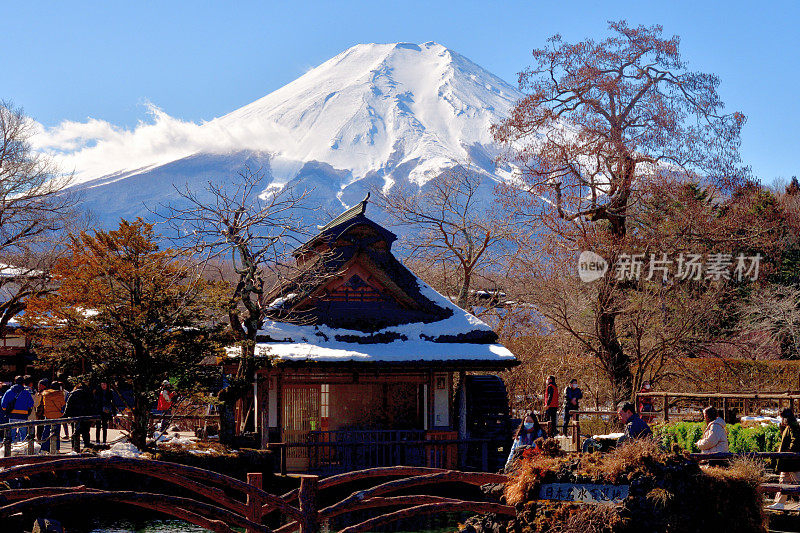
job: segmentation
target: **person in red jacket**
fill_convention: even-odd
[[[172,389],[171,383],[167,380],[163,380],[162,387],[157,400],[156,413],[162,415],[159,431],[162,435],[169,426],[171,410],[175,400],[176,394]]]
[[[639,396],[639,401],[638,410],[642,419],[647,423],[651,423],[654,418],[654,405],[652,397],[645,397]],[[647,393],[652,392],[652,388],[649,381],[644,381],[640,392]]]
[[[545,409],[545,415],[544,419],[548,424],[548,434],[551,438],[556,435],[557,416],[559,403],[559,394],[554,375],[547,376],[544,401]]]

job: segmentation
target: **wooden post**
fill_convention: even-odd
[[[287,475],[287,460],[286,443],[282,442],[276,443],[267,443],[267,449],[270,450],[277,451],[278,454],[279,468],[280,473],[283,477]]]
[[[80,436],[78,430],[79,422],[71,422],[72,430],[72,448],[75,453],[80,453]]]
[[[4,441],[4,457],[10,457],[11,455],[11,441],[7,436]],[[8,428],[6,431],[10,431]]]
[[[458,439],[462,441],[468,439],[467,428],[467,404],[466,375],[464,371],[458,373],[459,379],[459,387],[460,391],[458,411],[459,413],[458,426]],[[466,443],[459,443],[458,448],[458,465],[463,468],[465,464],[468,447]]]
[[[259,497],[248,494],[246,503],[247,513],[247,517],[251,522],[261,523],[263,502]],[[259,489],[263,489],[263,473],[247,473],[247,483]],[[255,529],[248,528],[245,533],[258,533]]]
[[[281,442],[285,442],[286,438],[283,428],[284,421],[283,420],[283,396],[282,391],[283,385],[282,374],[278,373],[276,377],[276,427],[278,431],[278,440]],[[282,475],[286,475],[283,471]]]
[[[571,421],[572,437],[572,444],[575,451],[580,451],[579,440],[580,440],[579,431],[579,426],[578,415],[574,415],[575,419]]]
[[[303,516],[303,522],[300,528],[300,533],[319,533],[318,512],[318,483],[319,477],[315,475],[297,475],[300,479],[300,485],[298,497],[300,510]]]
[[[260,425],[262,429],[261,434],[261,448],[266,450],[268,446],[270,426],[269,420],[270,400],[269,402],[271,381],[273,379],[268,375],[266,375],[262,382],[262,400],[263,405],[261,408],[261,420]]]
[[[28,430],[27,439],[28,439],[27,450],[27,455],[34,455],[35,451],[36,427],[37,426],[26,426]]]
[[[663,396],[664,401],[663,412],[663,418],[665,423],[669,421],[669,397],[666,393]]]
[[[722,401],[723,419],[727,421],[729,418],[728,407],[728,400],[727,396],[723,397]]]
[[[56,425],[50,426],[49,445],[49,454],[54,455],[58,454],[58,446],[59,442],[58,437],[59,434],[55,431]]]

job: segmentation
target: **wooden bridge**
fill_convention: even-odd
[[[421,494],[389,496],[396,492],[444,483],[461,483],[472,485],[507,482],[506,476],[498,474],[455,471],[421,467],[384,467],[346,473],[320,480],[318,476],[298,475],[300,487],[280,497],[264,491],[262,474],[248,474],[246,482],[224,475],[194,467],[146,459],[86,457],[19,456],[0,459],[0,482],[8,486],[19,485],[20,480],[34,476],[70,471],[112,470],[132,473],[160,480],[166,484],[180,487],[191,496],[179,496],[133,490],[107,491],[84,486],[64,487],[12,488],[0,491],[0,521],[20,513],[52,512],[58,507],[111,502],[156,511],[219,533],[233,533],[235,528],[245,529],[249,533],[289,533],[295,531],[302,533],[317,533],[321,522],[347,512],[369,509],[392,508],[396,510],[344,528],[341,533],[360,533],[403,518],[443,512],[458,512],[492,513],[514,516],[514,508],[506,505]],[[379,478],[398,478],[352,493],[335,504],[319,509],[320,493],[352,483]],[[263,524],[265,516],[279,513],[281,525],[273,530]]]

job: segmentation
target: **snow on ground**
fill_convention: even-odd
[[[780,417],[775,417],[759,415],[760,416],[742,416],[740,420],[742,425],[759,425],[764,426],[775,425],[779,425],[781,421]]]
[[[186,434],[182,436],[179,431],[168,432],[162,433],[158,431],[154,431],[154,439],[157,445],[161,444],[186,445],[190,445],[196,443],[198,439],[195,436]]]
[[[620,432],[616,433],[612,433],[599,435],[594,435],[593,434],[592,439],[598,440],[600,439],[607,440],[617,440],[624,436],[624,432]]]
[[[99,457],[114,457],[135,458],[139,458],[142,453],[136,446],[129,442],[116,442],[107,450],[100,451],[98,454]]]
[[[12,443],[11,452],[10,456],[28,455],[28,441]],[[34,454],[39,454],[41,450],[40,444],[35,442],[34,445]],[[5,449],[0,446],[0,457],[5,457]]]

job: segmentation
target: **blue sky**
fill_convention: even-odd
[[[632,24],[663,24],[665,35],[680,34],[682,53],[693,69],[716,73],[722,80],[720,92],[729,110],[740,110],[748,116],[742,143],[742,156],[764,182],[800,174],[797,163],[800,111],[800,2],[540,2],[520,2],[329,2],[36,2],[10,2],[3,6],[4,21],[1,41],[0,97],[23,107],[34,119],[51,128],[66,120],[84,122],[91,117],[129,128],[148,118],[148,101],[173,117],[188,121],[211,120],[265,95],[354,44],[363,42],[436,41],[457,51],[511,83],[516,83],[516,73],[529,64],[530,51],[555,32],[570,40],[605,36],[607,20],[625,18]]]

